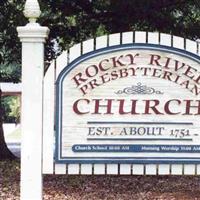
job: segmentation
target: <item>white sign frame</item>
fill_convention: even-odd
[[[56,118],[56,149],[55,156],[56,162],[61,163],[102,163],[107,164],[111,163],[122,164],[131,164],[135,163],[140,164],[152,164],[150,163],[159,164],[182,164],[191,163],[195,164],[200,162],[200,159],[197,157],[192,158],[190,157],[164,157],[166,158],[158,157],[148,157],[132,158],[129,160],[121,158],[122,159],[113,159],[113,157],[108,159],[107,157],[100,159],[94,157],[89,159],[84,158],[84,159],[74,159],[61,158],[60,154],[61,150],[60,150],[62,135],[61,127],[62,115],[62,110],[61,112],[62,105],[61,101],[62,97],[62,82],[66,75],[74,68],[80,63],[84,61],[93,57],[111,52],[130,49],[134,49],[153,50],[162,51],[179,55],[194,60],[200,64],[200,60],[198,55],[176,48],[172,47],[167,47],[163,45],[151,44],[133,43],[135,44],[129,44],[117,45],[110,47],[108,47],[85,54],[76,59],[67,66],[63,70],[58,77],[56,84],[56,97],[57,95],[56,104],[57,115]],[[197,144],[195,147],[200,148]],[[178,147],[176,144],[174,147]],[[187,144],[185,147],[189,147]],[[187,153],[193,153],[191,151]],[[183,147],[184,149],[184,144]]]

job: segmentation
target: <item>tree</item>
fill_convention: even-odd
[[[46,46],[45,54],[47,63],[58,56],[62,51],[67,49],[74,44],[85,40],[91,38],[110,33],[138,30],[163,32],[193,39],[200,38],[200,34],[199,30],[200,24],[200,4],[198,0],[131,0],[127,1],[121,0],[73,0],[69,1],[61,0],[43,0],[38,2],[40,3],[42,12],[39,22],[41,25],[49,27],[51,31]],[[4,68],[9,64],[18,63],[19,65],[21,58],[20,54],[21,50],[21,45],[17,36],[16,27],[25,25],[27,22],[23,14],[23,7],[26,0],[0,0],[0,6],[1,10],[0,17],[0,64],[3,64]],[[58,48],[55,49],[55,44],[58,44]],[[5,78],[7,80],[11,79]]]
[[[58,56],[62,51],[67,49],[74,44],[90,38],[96,37],[104,34],[136,30],[164,32],[175,35],[192,39],[200,38],[199,25],[200,27],[200,4],[198,0],[151,0],[131,0],[127,1],[119,0],[73,0],[69,1],[61,0],[39,0],[42,12],[39,20],[38,20],[41,25],[49,27],[51,31],[46,46],[46,60],[50,61]],[[7,60],[10,62],[20,62],[20,51],[21,45],[17,36],[16,27],[25,25],[27,22],[23,14],[23,9],[25,0],[1,0],[0,5],[1,9],[0,20],[0,44],[0,55],[3,48],[5,53],[4,53],[0,60]],[[54,49],[55,42],[59,44],[59,49]]]
[[[2,112],[1,98],[2,94],[1,89],[0,90],[0,160],[9,159],[14,159],[16,158],[11,152],[8,148],[5,142],[4,134],[3,129]]]
[[[20,66],[18,65],[0,64],[0,68],[1,80],[3,82],[11,82],[9,81],[15,82],[19,82],[20,78]],[[16,158],[10,151],[7,147],[6,143],[5,142],[4,134],[3,129],[3,115],[2,98],[1,100],[2,96],[1,87],[0,90],[0,160],[7,159],[14,159]]]
[[[20,22],[25,23],[25,19],[22,12],[23,8],[22,4],[24,1],[19,4],[19,5],[14,1],[10,1],[2,0],[0,3],[1,12],[0,17],[0,73],[0,82],[19,82],[21,77],[20,60],[21,54],[20,56],[20,51],[21,45],[18,39],[17,40],[16,26],[18,26],[18,22]],[[4,136],[3,127],[3,113],[2,100],[2,96],[1,87],[0,90],[0,160],[5,159],[15,159],[16,157],[11,153],[6,144]]]

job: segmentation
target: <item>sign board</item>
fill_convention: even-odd
[[[58,163],[200,163],[200,123],[199,119],[200,113],[200,60],[197,55],[175,48],[158,45],[136,43],[109,47],[94,51],[81,56],[65,67],[58,77],[56,84],[56,147],[55,158]]]

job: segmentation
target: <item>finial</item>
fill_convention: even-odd
[[[38,17],[40,16],[41,12],[38,1],[36,0],[26,0],[24,11],[24,14],[26,18],[28,18],[30,23],[35,23]]]

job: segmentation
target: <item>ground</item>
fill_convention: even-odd
[[[173,200],[200,200],[200,176],[78,176],[56,175],[44,175],[44,200],[109,200]],[[5,200],[19,200],[19,195],[20,169],[19,161],[0,161],[0,199]]]

